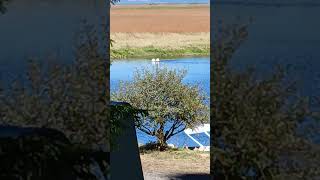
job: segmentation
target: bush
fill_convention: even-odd
[[[281,67],[273,72],[268,78],[262,79],[255,78],[254,69],[246,69],[246,71],[240,72],[232,71],[229,66],[231,62],[232,57],[240,45],[247,37],[247,25],[242,26],[237,25],[233,26],[225,26],[219,27],[219,33],[216,34],[213,46],[213,61],[211,67],[211,87],[215,87],[211,94],[211,131],[211,169],[214,179],[260,179],[282,179],[285,177],[292,179],[310,179],[319,177],[319,146],[307,140],[305,137],[298,135],[297,128],[311,116],[310,102],[307,97],[302,97],[297,94],[295,83],[288,78],[285,69]]]

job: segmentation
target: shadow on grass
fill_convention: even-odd
[[[170,180],[210,180],[210,174],[179,174],[181,175],[170,176]]]

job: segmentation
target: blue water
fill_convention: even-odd
[[[209,0],[119,0],[121,1],[117,4],[148,4],[153,3],[157,4],[166,3],[179,4],[196,3],[201,3],[201,4],[205,3],[209,3]]]
[[[187,70],[186,76],[183,83],[195,84],[199,84],[201,89],[204,91],[209,98],[210,86],[210,61],[209,57],[196,57],[194,58],[189,58],[169,59],[163,60],[158,64],[154,64],[149,60],[126,60],[116,61],[112,63],[110,76],[111,82],[111,91],[116,91],[119,85],[119,81],[131,81],[133,77],[133,73],[137,70],[144,68],[152,68],[155,66],[163,67],[165,66],[170,69]],[[171,138],[168,142],[176,145],[180,147],[186,145],[190,147],[193,146],[198,146],[193,141],[184,134],[184,132],[182,132]],[[156,139],[138,130],[137,131],[137,136],[138,142],[144,144],[151,141],[155,141]],[[193,137],[205,145],[209,145],[209,141],[204,134],[198,134]]]

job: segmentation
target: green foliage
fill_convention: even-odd
[[[144,153],[152,151],[157,151],[158,149],[158,144],[154,142],[149,142],[139,147],[139,151],[140,153]]]
[[[318,175],[319,178],[318,159],[319,150],[316,149],[317,145],[313,145],[304,138],[297,135],[297,128],[301,122],[306,120],[310,113],[308,98],[298,96],[296,92],[296,87],[295,82],[289,81],[285,69],[280,67],[273,72],[268,78],[262,79],[256,79],[254,69],[248,69],[243,72],[232,71],[230,68],[231,59],[239,46],[248,36],[247,25],[242,26],[236,25],[231,26],[219,26],[219,31],[216,35],[212,50],[213,60],[211,66],[211,87],[213,87],[211,93],[211,118],[213,122],[211,124],[211,172],[215,179],[271,179],[294,178],[301,179],[305,178],[310,179]]]
[[[194,85],[184,84],[182,81],[186,75],[186,71],[170,70],[166,68],[160,68],[156,67],[155,69],[146,69],[138,70],[135,72],[133,81],[129,82],[120,82],[120,86],[118,91],[112,94],[112,99],[119,101],[124,101],[130,103],[134,108],[141,109],[148,111],[148,115],[144,117],[141,117],[139,121],[136,121],[136,126],[143,132],[149,135],[157,137],[160,148],[165,148],[168,139],[182,131],[187,127],[193,128],[198,125],[209,121],[208,114],[208,107],[205,103],[206,97],[199,88],[199,85]],[[169,129],[165,129],[168,125]]]
[[[95,28],[86,24],[83,30],[80,34],[76,47],[76,58],[71,64],[60,64],[49,59],[42,59],[43,65],[36,58],[29,61],[27,73],[22,75],[23,79],[13,81],[9,86],[0,88],[0,123],[12,125],[34,127],[48,127],[62,131],[71,141],[71,144],[54,140],[39,136],[18,137],[17,139],[7,138],[8,139],[0,138],[0,154],[2,165],[0,169],[0,179],[31,179],[35,180],[39,179],[80,179],[92,180],[101,179],[96,176],[101,169],[101,174],[108,179],[109,173],[109,154],[110,130],[110,121],[109,96],[108,92],[109,88],[109,63],[105,56],[101,51],[102,45],[98,42],[107,42],[99,40]],[[5,7],[7,0],[0,1],[0,12],[4,13]]]
[[[74,143],[89,146],[94,146],[101,145],[109,147],[109,132],[110,128],[109,119],[109,111],[108,107],[109,101],[109,97],[108,93],[109,85],[107,76],[109,67],[104,56],[101,52],[99,42],[97,38],[96,30],[92,27],[86,26],[84,31],[79,38],[79,43],[77,44],[76,59],[71,64],[58,64],[49,60],[45,60],[43,65],[35,60],[30,61],[27,73],[23,76],[23,80],[13,82],[0,93],[1,124],[7,124],[21,126],[50,127],[62,131]]]
[[[112,59],[116,59],[135,58],[142,58],[140,57],[147,58],[155,57],[164,58],[170,58],[186,56],[208,56],[211,49],[207,46],[201,47],[185,47],[180,49],[160,48],[156,48],[152,46],[149,47],[139,48],[129,48],[115,49],[111,49],[111,53],[110,55]]]
[[[131,121],[136,122],[138,121],[140,117],[146,116],[148,114],[146,111],[133,108],[133,107],[128,104],[122,104],[120,105],[112,105],[110,109],[111,115],[111,119],[110,117],[111,123],[111,127],[110,131],[111,137],[111,147],[113,150],[117,148],[117,144],[116,141],[119,136],[123,133],[123,130],[128,126],[124,123],[123,119],[128,120],[133,120]]]
[[[62,168],[67,163],[69,168],[74,168],[72,171],[66,168],[63,174],[76,172],[80,179],[97,179],[92,176],[89,170],[93,165],[92,156],[88,154],[98,149],[103,149],[97,159],[101,169],[103,166],[104,176],[107,177],[109,172],[109,162],[104,159],[109,157],[110,145],[110,115],[109,96],[108,92],[109,88],[109,63],[101,49],[101,45],[97,33],[96,28],[85,23],[79,34],[79,38],[76,44],[75,58],[73,62],[62,64],[58,64],[56,59],[46,59],[41,61],[37,60],[30,60],[26,74],[22,74],[23,79],[18,79],[0,89],[0,124],[14,125],[22,127],[46,127],[61,130],[73,144],[67,147],[62,147],[63,152],[59,153],[59,162],[52,161],[51,150],[55,153],[58,147],[52,146],[49,147],[46,140],[32,143],[28,141],[19,149],[12,147],[12,150],[22,151],[20,152],[13,151],[5,155],[9,158],[20,157],[12,166],[20,165],[21,161],[28,162],[31,156],[36,158],[40,156],[40,162],[34,161],[30,161],[30,163],[45,163],[38,166],[33,166],[36,170],[28,167],[21,169],[21,173],[36,173],[37,167],[43,167],[47,168],[47,163],[60,164]],[[11,143],[20,143],[15,140]],[[49,179],[40,176],[40,179]],[[29,158],[28,160],[21,158],[23,157]],[[45,152],[42,147],[47,148]],[[30,150],[30,154],[26,154]],[[59,169],[54,167],[51,169]],[[59,177],[55,179],[63,179]],[[0,143],[6,146],[7,144]]]

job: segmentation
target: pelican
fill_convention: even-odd
[[[158,57],[155,61],[158,62],[160,61]]]
[[[153,58],[152,61],[153,62],[155,62],[157,60]]]

